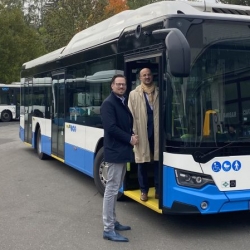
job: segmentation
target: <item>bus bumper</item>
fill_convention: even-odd
[[[200,189],[191,188],[178,185],[176,181],[174,169],[170,167],[164,166],[163,175],[163,208],[162,206],[163,213],[194,214],[198,213],[203,214],[210,214],[228,212],[242,211],[250,209],[250,190],[240,191],[222,192],[214,185],[209,184]],[[207,204],[206,210],[202,208],[202,203],[203,205],[205,201]]]

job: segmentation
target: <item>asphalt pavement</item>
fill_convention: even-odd
[[[131,226],[132,230],[121,233],[131,241],[127,243],[117,243],[102,239],[102,199],[94,184],[93,179],[53,159],[43,161],[39,160],[33,149],[21,142],[18,136],[19,122],[4,123],[0,122],[0,250],[81,250],[116,250],[121,249],[146,250],[245,250],[250,248],[250,216],[249,212],[204,216],[183,216],[161,215],[129,199],[117,203],[117,215],[120,222]]]

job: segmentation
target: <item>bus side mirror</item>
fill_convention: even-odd
[[[179,30],[175,28],[170,28],[172,29],[166,29],[156,30],[152,32],[152,35],[157,39],[165,39],[166,49],[166,55],[168,60],[170,71],[171,74],[175,77],[188,77],[190,73],[191,55],[190,47],[185,37],[180,30]]]

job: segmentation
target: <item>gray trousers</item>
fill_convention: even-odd
[[[108,168],[107,171],[107,179],[105,191],[103,201],[103,217],[104,231],[114,231],[115,224],[116,220],[116,214],[115,209],[117,198],[118,193],[120,188],[121,188],[125,175],[126,171],[126,163],[106,163]]]

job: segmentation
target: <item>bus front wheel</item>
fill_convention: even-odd
[[[1,120],[4,122],[10,122],[12,120],[12,116],[10,111],[6,110],[4,110],[3,112],[2,110],[1,116]]]
[[[104,161],[104,148],[102,147],[98,152],[95,158],[94,167],[94,181],[97,188],[97,189],[101,195],[104,195],[106,185],[107,177],[107,169],[108,171],[107,165]],[[121,199],[123,195],[121,192],[119,192],[117,198],[117,199]]]
[[[44,153],[42,151],[41,135],[41,129],[39,128],[37,133],[36,144],[36,149],[38,157],[42,160],[46,159],[47,157],[48,156]]]

